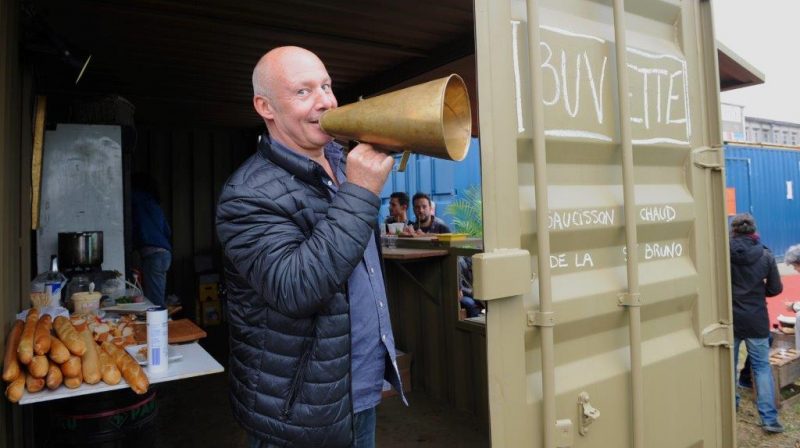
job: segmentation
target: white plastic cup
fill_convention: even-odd
[[[148,366],[148,372],[154,374],[167,372],[168,368],[168,316],[166,308],[160,307],[148,308],[146,316],[148,342],[147,344]]]

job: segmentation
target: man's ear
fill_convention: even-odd
[[[255,95],[253,98],[253,104],[256,111],[260,116],[266,120],[272,120],[274,117],[274,111],[272,106],[269,101],[265,96]]]

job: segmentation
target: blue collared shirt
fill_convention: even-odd
[[[362,260],[354,270],[348,280],[348,298],[350,306],[351,338],[351,373],[353,412],[359,412],[376,406],[380,402],[385,377],[399,392],[402,387],[396,360],[396,353],[381,265],[375,238],[370,238]],[[340,146],[334,143],[325,146],[325,156],[340,185],[346,181],[345,172],[339,167],[343,154]],[[338,185],[325,176],[323,181],[333,197],[338,191]],[[400,392],[402,399],[407,404],[404,395]],[[274,144],[281,145],[278,141],[272,140]],[[389,371],[384,371],[388,365]]]

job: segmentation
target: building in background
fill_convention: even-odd
[[[781,145],[796,146],[800,145],[800,124],[753,117],[745,117],[746,141],[752,142],[776,144]],[[730,139],[724,135],[724,139]]]
[[[746,137],[745,130],[746,128],[744,112],[744,106],[725,103],[721,103],[721,118],[722,124],[723,140],[730,141],[745,141]]]

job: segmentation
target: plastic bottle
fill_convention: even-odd
[[[147,321],[147,332],[148,342],[147,346],[148,364],[148,373],[156,374],[161,373],[165,373],[168,369],[168,317],[166,308],[160,307],[148,308],[146,317]]]

